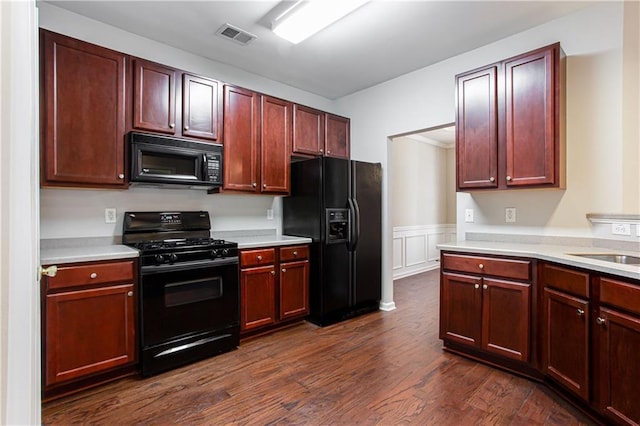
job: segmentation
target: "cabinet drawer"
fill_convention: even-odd
[[[542,283],[544,287],[550,287],[570,293],[574,295],[581,296],[587,298],[589,297],[589,274],[553,265],[543,264],[542,267]]]
[[[240,256],[241,267],[251,266],[273,264],[275,261],[275,248],[268,248],[270,249],[246,250],[241,251]]]
[[[600,303],[605,304],[622,309],[636,314],[640,314],[640,286],[626,282],[605,278],[599,278]]]
[[[131,282],[134,277],[134,261],[121,261],[123,262],[101,263],[96,263],[74,266],[65,266],[58,268],[56,276],[48,278],[48,288],[49,290],[80,286],[113,282]]]
[[[303,245],[301,246],[292,246],[284,247],[280,248],[280,261],[283,262],[299,260],[308,259],[309,255],[309,249],[307,245]]]
[[[531,261],[526,260],[504,259],[477,256],[461,255],[457,255],[445,253],[443,256],[443,268],[448,270],[501,277],[514,279],[527,280],[531,280]]]

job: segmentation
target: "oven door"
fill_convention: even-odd
[[[143,349],[172,341],[183,340],[188,337],[202,335],[225,329],[239,327],[239,298],[238,259],[234,257],[187,264],[152,266],[141,267],[141,326],[142,332],[141,345]]]

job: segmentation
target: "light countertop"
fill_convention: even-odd
[[[562,245],[485,241],[467,240],[451,243],[439,244],[436,248],[446,251],[465,252],[479,254],[486,254],[527,257],[563,264],[569,266],[640,280],[640,265],[627,265],[575,256],[570,254],[588,253],[593,254],[620,254],[640,257],[640,251],[614,250],[605,248]]]
[[[241,249],[265,247],[302,244],[308,244],[313,241],[309,238],[292,236],[282,235],[259,235],[255,236],[232,237],[228,239],[238,243],[238,248]]]
[[[56,247],[42,248],[40,252],[40,262],[42,265],[75,263],[80,262],[98,261],[118,259],[134,258],[139,257],[139,251],[124,245],[112,244],[107,245],[82,245],[66,247]]]

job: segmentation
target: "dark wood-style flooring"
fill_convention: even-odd
[[[536,425],[547,424],[570,425],[589,424],[588,420],[541,385],[443,351],[438,335],[438,270],[395,281],[396,311],[376,312],[323,329],[306,323],[266,336],[243,342],[238,350],[150,378],[128,378],[89,391],[45,404],[42,413],[43,422],[49,425],[79,423],[104,424],[178,424],[249,425],[391,425],[404,424],[427,425]]]

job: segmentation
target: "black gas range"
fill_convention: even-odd
[[[185,212],[126,212],[124,216],[123,243],[140,250],[140,357],[142,376],[149,376],[194,361],[236,348],[239,343],[239,276],[237,243],[210,238],[211,227],[209,214],[205,211]]]

